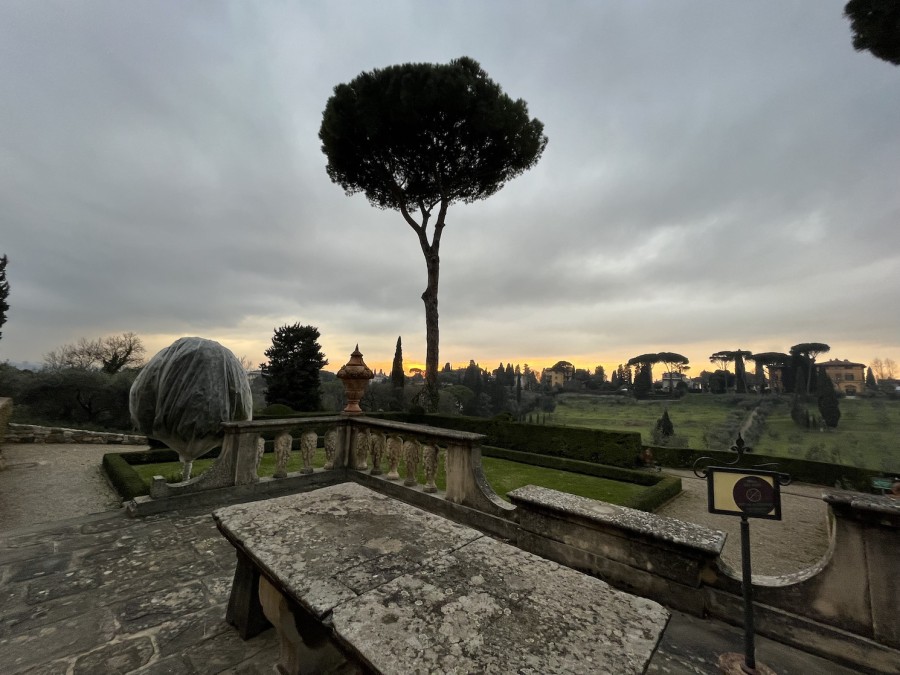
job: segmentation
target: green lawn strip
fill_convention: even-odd
[[[760,438],[751,443],[754,454],[822,462],[888,473],[900,473],[900,402],[881,398],[840,398],[841,418],[837,429],[824,431],[800,427],[790,419],[790,396],[774,398],[773,408],[767,416]],[[690,394],[676,401],[637,401],[627,398],[590,396],[582,394],[565,394],[560,396],[555,412],[547,416],[547,424],[624,431],[640,431],[644,444],[650,444],[653,429],[663,410],[668,408],[677,435],[689,438],[689,447],[697,451],[712,449],[724,450],[727,446],[706,448],[705,438],[732,438],[731,433],[715,434],[716,430],[735,429],[759,397],[754,396]],[[811,415],[819,416],[815,400],[805,404]]]
[[[690,447],[697,449],[704,448],[704,432],[718,427],[739,425],[757,402],[757,398],[745,396],[738,397],[729,395],[715,396],[692,394],[673,400],[656,400],[640,401],[625,397],[602,397],[573,394],[564,394],[559,397],[556,410],[547,417],[547,423],[552,424],[618,431],[640,432],[644,443],[649,444],[657,422],[667,408],[678,436],[687,440]]]
[[[617,481],[599,477],[546,468],[495,458],[483,457],[482,461],[486,477],[496,493],[505,499],[509,492],[525,485],[535,485],[593,499],[619,504],[629,504],[648,488],[636,484]]]
[[[485,474],[496,493],[505,499],[508,492],[523,486],[531,484],[617,504],[631,504],[649,487],[635,484],[565,471],[550,469],[502,459],[483,457],[482,462]],[[181,472],[180,461],[156,464],[136,464],[131,466],[149,488],[153,476],[162,475],[169,482],[180,482]],[[259,476],[271,476],[274,472],[275,462],[273,453],[266,453],[260,462]],[[192,477],[198,476],[212,464],[214,459],[196,460],[192,467]],[[441,489],[446,487],[444,461],[439,461],[435,484]],[[299,454],[293,451],[288,466],[289,473],[301,469]],[[318,469],[324,465],[324,452],[320,449],[314,458],[313,465]],[[420,465],[418,473],[420,483],[425,483],[424,470]],[[401,475],[405,475],[405,467],[402,461],[399,468]]]

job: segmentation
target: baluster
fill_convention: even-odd
[[[438,464],[439,447],[435,444],[431,443],[423,446],[423,458],[425,470],[426,484],[423,491],[431,493],[437,492],[437,488],[435,481]]]
[[[330,470],[334,468],[334,460],[336,452],[338,437],[338,428],[331,428],[325,435],[324,445],[326,462],[323,469]]]
[[[404,458],[406,465],[406,478],[403,485],[409,486],[413,486],[417,485],[417,472],[421,454],[421,445],[417,439],[405,441],[403,445],[404,453]]]
[[[386,452],[388,461],[389,469],[386,477],[390,480],[399,480],[398,466],[402,450],[403,441],[401,437],[397,436],[391,436],[387,441],[387,448]]]
[[[381,463],[385,448],[385,434],[381,433],[375,433],[371,435],[370,444],[370,451],[372,463],[371,475],[382,475]]]
[[[275,465],[276,463],[275,471],[273,475],[274,478],[285,478],[287,475],[287,466],[290,458],[291,448],[293,440],[291,433],[286,430],[278,433],[275,438],[274,443]]]
[[[310,474],[314,472],[312,465],[313,457],[315,453],[318,441],[318,434],[314,429],[310,429],[302,433],[300,440],[301,457],[303,466],[300,470],[300,474]]]
[[[354,454],[355,458],[354,463],[357,470],[363,471],[368,468],[367,461],[370,433],[368,429],[363,432],[357,432],[356,437],[356,448]]]
[[[265,452],[265,440],[262,436],[258,436],[256,443],[256,462],[257,470]]]

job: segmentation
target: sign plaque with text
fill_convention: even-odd
[[[709,467],[707,476],[708,490],[708,509],[711,513],[777,520],[781,520],[781,509],[779,472],[720,467]]]

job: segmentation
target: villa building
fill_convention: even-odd
[[[831,360],[817,364],[818,368],[829,376],[838,392],[847,395],[855,395],[865,388],[865,364],[856,363],[845,360]]]

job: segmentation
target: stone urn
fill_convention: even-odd
[[[366,390],[369,381],[373,378],[374,374],[364,362],[357,345],[348,362],[337,372],[337,377],[343,382],[347,403],[342,413],[348,415],[356,415],[364,413],[358,404]]]

